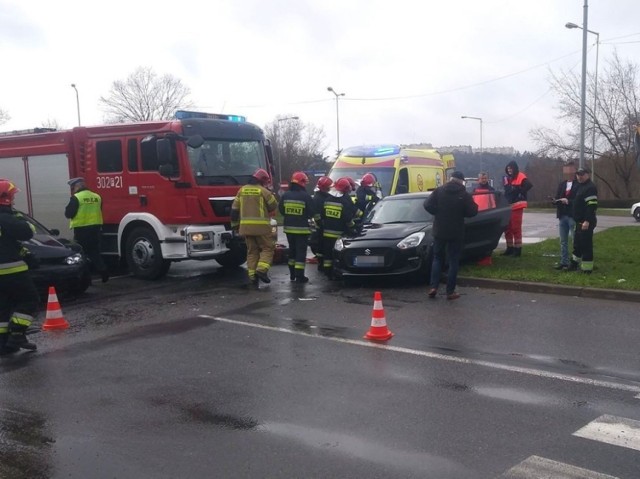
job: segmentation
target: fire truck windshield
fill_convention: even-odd
[[[257,168],[266,168],[266,161],[264,147],[262,141],[246,140],[205,140],[204,144],[199,148],[188,147],[189,162],[197,185],[239,185],[247,184],[248,180]]]

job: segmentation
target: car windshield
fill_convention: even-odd
[[[258,141],[221,140],[205,140],[204,144],[198,148],[188,147],[189,162],[194,176],[198,185],[245,184],[258,167],[266,169],[266,162],[264,150],[262,143]]]
[[[425,210],[423,206],[425,199],[424,197],[416,197],[414,198],[398,198],[390,199],[378,202],[374,208],[369,213],[364,220],[365,223],[390,224],[388,223],[423,223],[432,221],[432,215]]]
[[[341,177],[350,177],[358,182],[367,173],[373,173],[375,176],[383,197],[387,196],[390,194],[395,172],[395,168],[373,168],[369,166],[361,166],[363,167],[341,168],[332,169],[329,176],[334,182]]]

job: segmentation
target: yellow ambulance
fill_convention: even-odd
[[[455,168],[454,156],[450,154],[441,155],[434,149],[423,149],[407,148],[396,145],[369,145],[352,147],[344,149],[334,163],[328,175],[335,181],[341,177],[350,177],[357,181],[366,173],[372,173],[376,176],[380,192],[385,196],[402,193],[428,191],[440,186],[449,179]]]

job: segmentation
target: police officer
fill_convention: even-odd
[[[305,191],[310,178],[303,172],[297,171],[292,174],[288,190],[283,195],[278,209],[283,216],[283,229],[287,237],[289,248],[289,255],[288,264],[290,275],[290,280],[302,283],[307,283],[310,279],[304,275],[309,236],[311,231],[310,222],[313,218],[313,204],[311,196]]]
[[[577,170],[576,174],[579,185],[575,195],[573,206],[573,217],[575,221],[575,228],[572,258],[569,265],[568,271],[577,271],[580,266],[581,273],[592,274],[594,264],[593,247],[593,233],[597,222],[596,213],[598,204],[597,191],[597,187],[591,180],[591,171],[587,168],[582,167]]]
[[[30,239],[33,235],[33,227],[18,213],[13,209],[14,197],[19,190],[10,180],[0,179],[0,356],[16,352],[20,349],[33,350],[37,349],[36,345],[28,341],[25,333],[32,322],[37,311],[39,300],[37,290],[29,273],[27,264],[24,259],[24,248],[20,242]]]
[[[102,212],[102,199],[100,195],[89,190],[84,179],[79,177],[68,181],[71,191],[71,198],[65,208],[65,217],[70,219],[70,226],[74,231],[74,240],[81,245],[94,268],[101,276],[102,282],[108,282],[109,274],[101,255],[101,237],[103,221]]]
[[[377,181],[375,176],[371,173],[367,173],[361,178],[360,185],[356,190],[356,207],[365,215],[379,200],[374,187]]]
[[[325,200],[321,217],[323,228],[323,261],[324,271],[331,280],[333,277],[333,248],[338,238],[342,235],[355,227],[354,218],[356,214],[357,210],[349,194],[351,191],[351,185],[348,177],[342,177],[336,181],[334,187],[342,196],[331,198]]]
[[[275,211],[278,206],[275,196],[268,188],[272,182],[267,171],[263,169],[257,169],[249,180],[248,184],[240,188],[232,204],[231,215],[231,223],[232,229],[237,230],[240,235],[244,237],[247,245],[247,265],[249,281],[256,286],[259,280],[265,283],[270,283],[268,272],[272,264],[275,247],[275,241],[272,236],[269,213]]]
[[[315,221],[316,231],[311,235],[317,237],[318,241],[315,253],[318,263],[318,272],[324,272],[324,265],[323,258],[324,258],[322,242],[323,234],[322,214],[325,200],[334,197],[330,192],[331,187],[333,184],[333,180],[327,176],[323,176],[318,179],[317,184],[318,191],[314,194],[313,199],[314,223]]]

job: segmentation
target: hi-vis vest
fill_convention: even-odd
[[[512,210],[525,209],[528,205],[526,198],[521,198],[512,203],[511,206]],[[510,184],[513,186],[520,186],[527,177],[521,172],[519,172],[515,179],[512,180]]]
[[[82,227],[96,225],[102,225],[103,221],[101,205],[102,201],[100,195],[96,194],[89,190],[83,190],[76,193],[74,196],[78,199],[79,207],[75,217],[70,220],[70,228]]]
[[[473,194],[473,198],[475,202],[478,206],[478,211],[492,209],[496,208],[495,195],[492,191],[487,188],[477,187]]]

